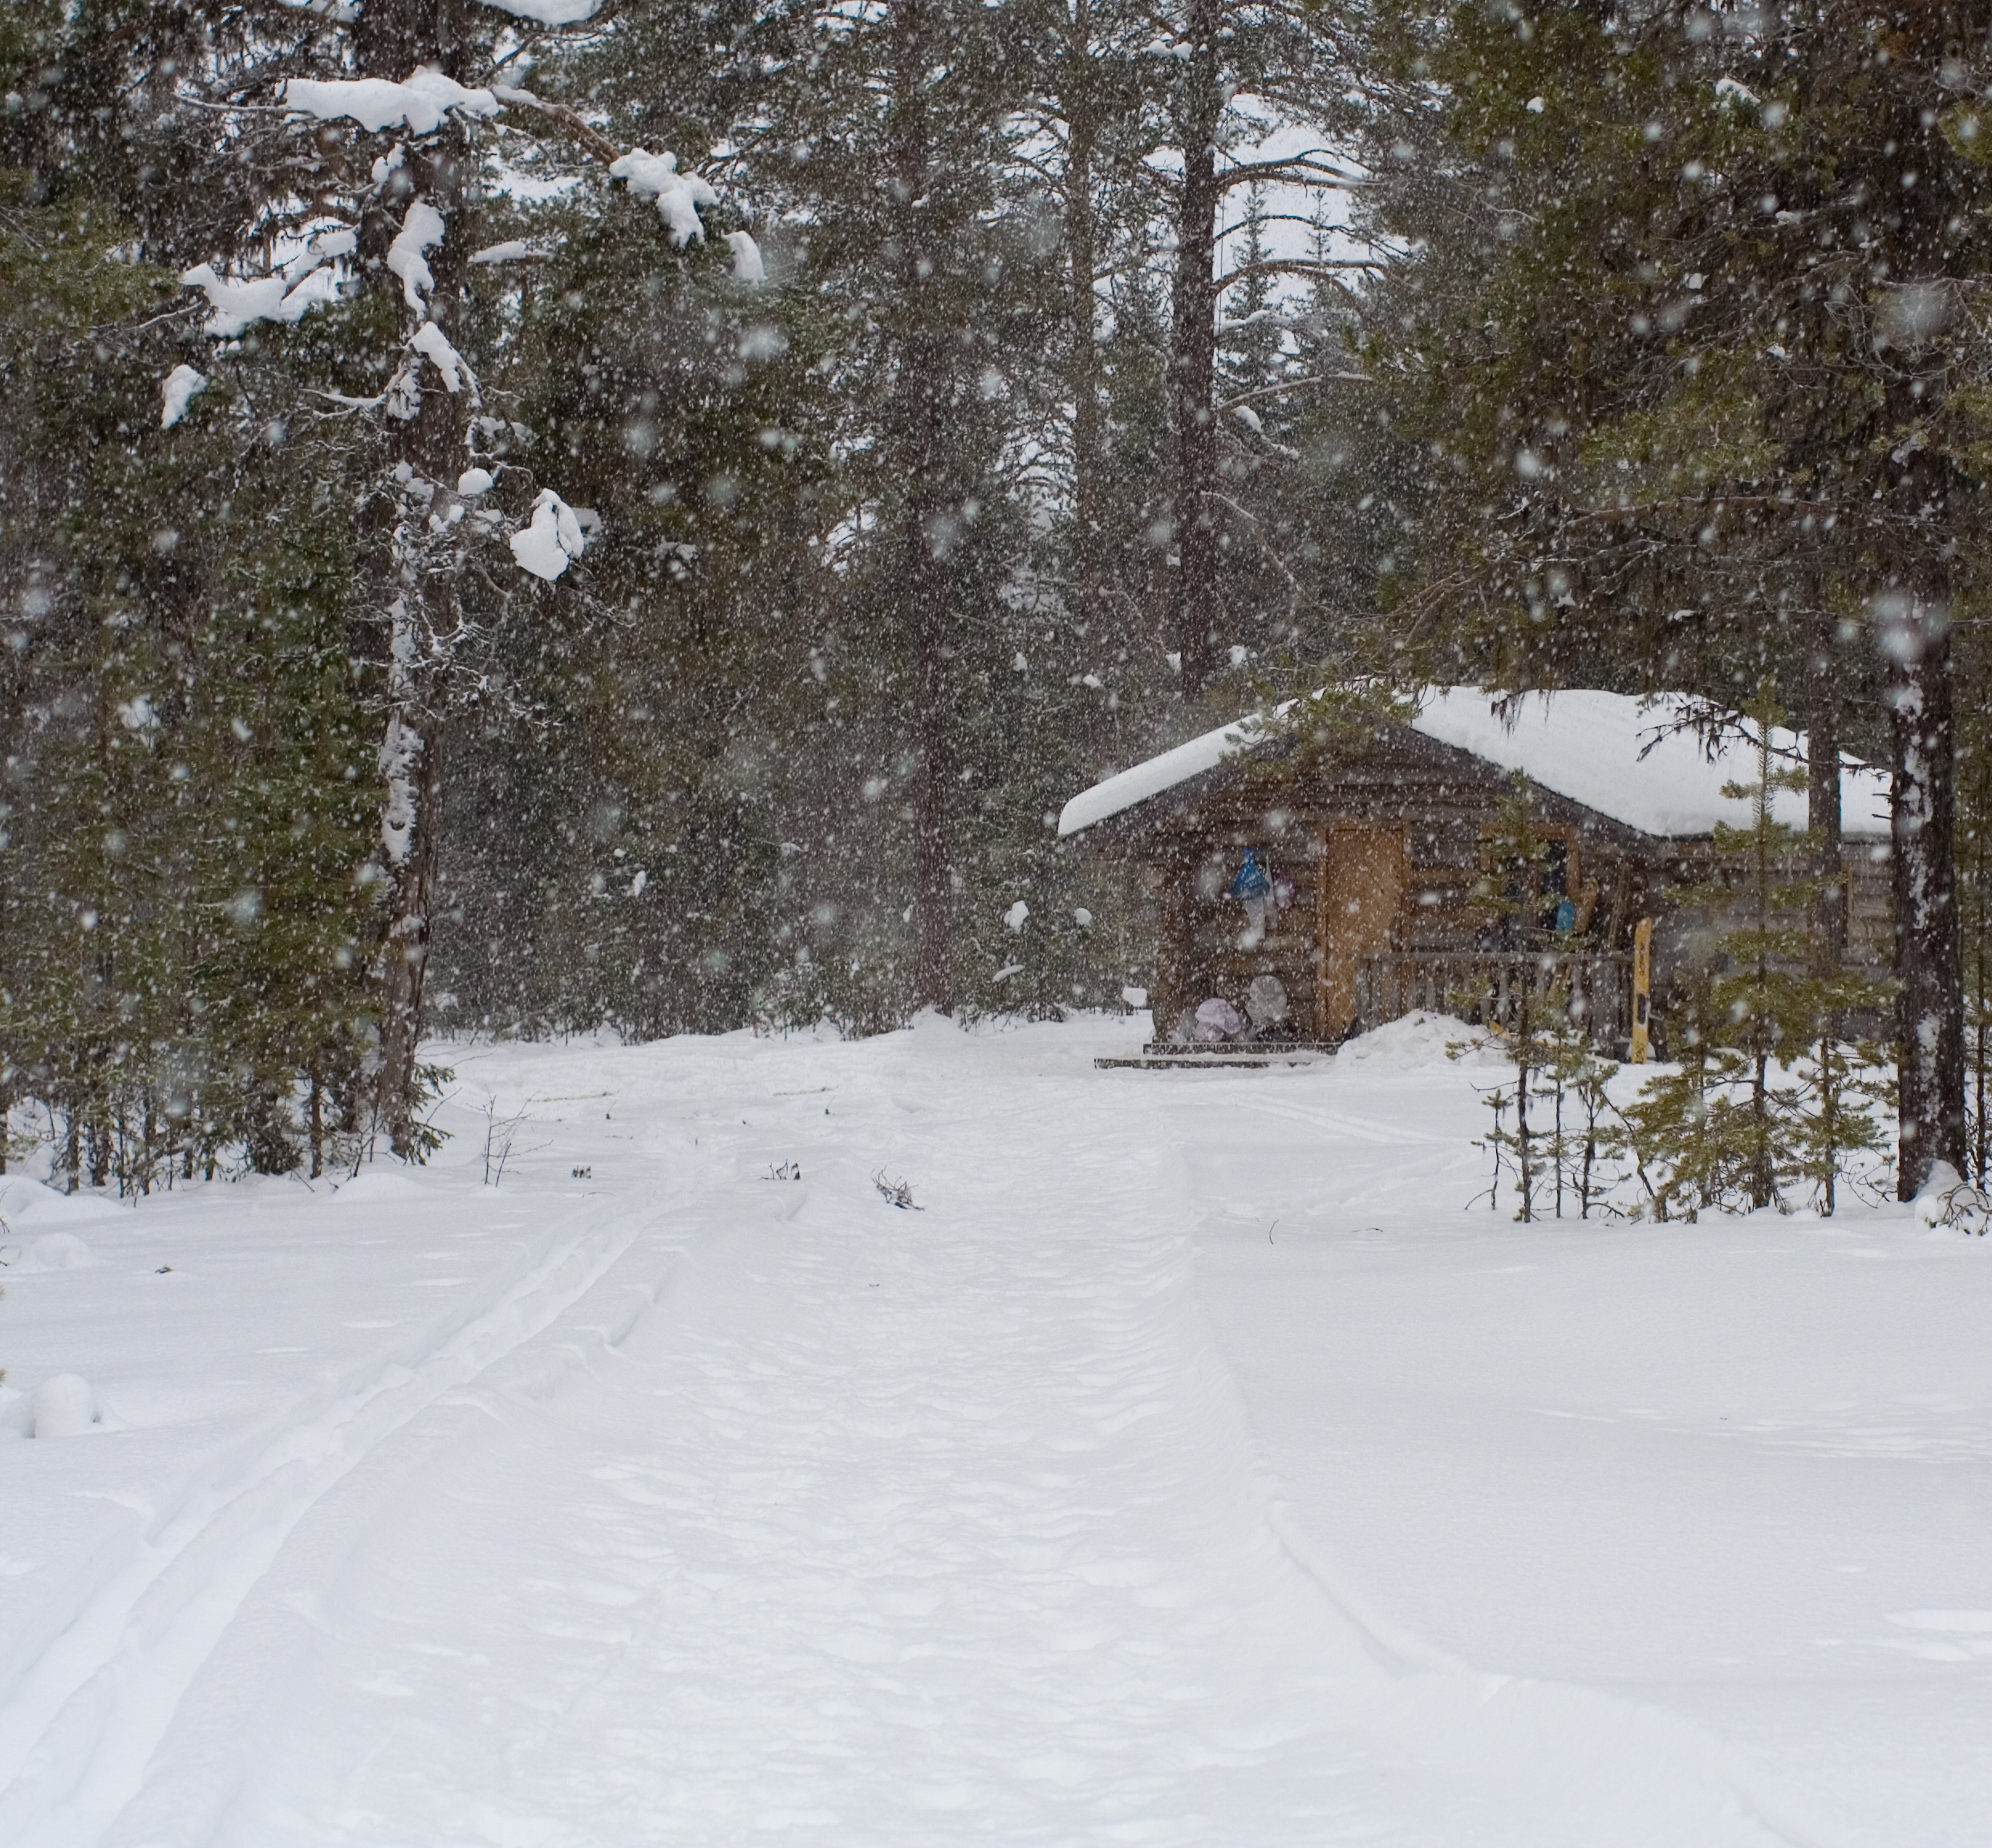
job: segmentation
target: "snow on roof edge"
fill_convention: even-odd
[[[1271,735],[1263,714],[1254,712],[1110,776],[1069,800],[1060,813],[1057,832],[1061,837],[1076,833],[1218,766],[1227,759],[1248,751]]]
[[[1430,689],[1411,727],[1418,733],[1506,768],[1523,770],[1540,786],[1658,839],[1706,837],[1719,821],[1740,825],[1746,818],[1740,801],[1721,796],[1722,784],[1755,776],[1750,752],[1732,743],[1710,760],[1693,733],[1666,729],[1686,704],[1679,695],[1645,699],[1576,688],[1527,696],[1503,719],[1492,711],[1496,696],[1477,687]],[[1255,712],[1111,776],[1070,799],[1058,817],[1058,836],[1072,836],[1210,771],[1274,735],[1264,715]],[[1885,838],[1889,830],[1888,774],[1842,755],[1842,834],[1853,839]],[[1774,818],[1796,828],[1806,825],[1805,798],[1798,792],[1780,791],[1774,800]],[[1803,734],[1773,732],[1778,749],[1803,753]]]

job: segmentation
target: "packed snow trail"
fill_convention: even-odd
[[[1132,1091],[1088,1069],[1085,1044],[1039,1033],[971,1038],[942,1022],[858,1046],[716,1042],[505,1057],[566,1074],[560,1091],[611,1099],[563,1116],[501,1193],[432,1176],[433,1214],[544,1207],[598,1254],[591,1275],[519,1321],[263,1523],[258,1549],[186,1550],[189,1572],[155,1621],[141,1595],[125,1635],[7,1793],[7,1848],[624,1848],[625,1844],[1156,1843],[1256,1848],[1385,1842],[1417,1848],[1751,1848],[1820,1839],[1774,1817],[1708,1738],[1661,1712],[1597,1694],[1475,1673],[1354,1620],[1334,1595],[1335,1566],[1275,1507],[1231,1376],[1212,1344],[1194,1285],[1191,1230],[1209,1212],[1183,1155],[1201,1076]],[[1434,1161],[1438,1145],[1417,1125],[1366,1116],[1358,1093],[1328,1114],[1387,1171]],[[1308,1109],[1306,1091],[1252,1088],[1276,1116]],[[910,1186],[912,1210],[889,1205],[873,1176]],[[567,1166],[598,1193],[576,1206]]]

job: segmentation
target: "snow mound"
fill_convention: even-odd
[[[1443,1069],[1454,1064],[1476,1065],[1503,1063],[1502,1056],[1485,1030],[1449,1015],[1416,1009],[1398,1019],[1346,1041],[1337,1054],[1337,1064],[1366,1064],[1378,1070],[1409,1072]],[[1449,1056],[1449,1048],[1467,1047],[1457,1059]]]
[[[31,1399],[32,1435],[37,1439],[81,1435],[94,1427],[99,1420],[95,1394],[87,1381],[76,1374],[62,1374],[49,1378],[35,1388]]]
[[[27,1242],[20,1256],[10,1262],[7,1267],[16,1275],[30,1275],[94,1267],[101,1262],[83,1238],[71,1232],[57,1231],[43,1234]]]
[[[1911,1206],[1913,1221],[1928,1234],[1941,1236],[1954,1231],[1982,1236],[1992,1227],[1992,1202],[1964,1180],[1950,1164],[1940,1160],[1933,1164]]]
[[[0,1383],[0,1441],[25,1438],[31,1435],[32,1408],[27,1395]]]
[[[600,0],[483,0],[484,4],[509,14],[544,25],[558,26],[582,23],[591,19],[598,10]]]
[[[24,1176],[13,1176],[0,1181],[0,1218],[17,1232],[38,1222],[60,1225],[115,1215],[120,1210],[114,1202],[87,1193],[71,1197],[43,1183]]]

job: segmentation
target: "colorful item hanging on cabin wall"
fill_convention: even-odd
[[[1247,928],[1239,941],[1241,950],[1256,947],[1264,938],[1268,902],[1275,893],[1274,881],[1261,863],[1256,849],[1244,849],[1241,866],[1227,889],[1227,895],[1243,902],[1247,917]]]

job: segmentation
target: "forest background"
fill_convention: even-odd
[[[422,1153],[424,1031],[708,1031],[1110,1005],[1146,979],[1138,894],[1055,833],[1061,803],[1099,777],[1275,696],[1357,678],[1694,693],[1716,730],[1764,702],[1896,773],[1897,1021],[1906,1182],[1938,1156],[1981,1170],[1992,892],[1982,479],[1992,461],[1987,302],[1991,6],[1351,6],[1096,0],[17,0],[0,14],[0,1101],[39,1113],[73,1183],[141,1188],[221,1165],[315,1171],[371,1139]],[[1816,942],[1838,944],[1836,780],[1815,780]]]

